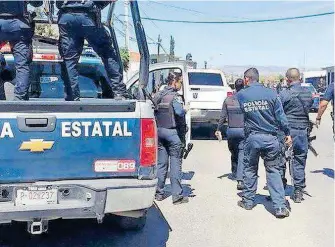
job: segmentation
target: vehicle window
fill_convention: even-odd
[[[194,72],[190,72],[189,75],[189,85],[206,86],[223,86],[223,83],[221,75],[217,73],[210,73]]]
[[[181,73],[181,70],[176,68],[177,69],[171,68],[173,69],[168,68],[170,69],[166,69],[156,70],[149,73],[149,78],[147,88],[148,91],[152,96],[159,91],[163,90],[167,85],[166,78],[167,80],[168,75],[170,72],[174,72]],[[136,94],[136,90],[138,90],[138,79],[130,88],[131,92],[133,95]]]
[[[31,98],[64,98],[64,85],[60,63],[56,62],[41,61],[37,61],[32,63],[31,68],[30,78],[31,84],[29,92]],[[93,98],[100,97],[101,93],[100,84],[100,78],[97,72],[97,66],[93,65],[88,65],[78,64],[79,80],[80,92],[82,98]],[[14,64],[9,63],[10,67]],[[12,71],[15,71],[14,67]]]
[[[316,89],[312,86],[307,86],[308,90],[312,93],[316,93]]]

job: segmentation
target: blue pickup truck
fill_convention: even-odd
[[[28,231],[32,234],[40,234],[48,231],[48,221],[56,219],[71,219],[94,218],[100,223],[107,219],[115,219],[122,227],[139,229],[145,225],[147,209],[153,204],[157,181],[156,176],[157,154],[157,131],[152,102],[144,99],[124,100],[105,99],[101,90],[102,80],[107,80],[100,58],[83,54],[79,66],[82,99],[78,102],[66,102],[63,98],[63,84],[60,67],[60,60],[57,54],[39,52],[35,51],[31,75],[32,85],[30,89],[31,99],[27,101],[0,101],[0,225],[16,221],[27,222]],[[136,1],[131,1],[131,7],[137,14],[134,21],[139,29],[138,34],[145,37],[141,24]],[[139,48],[144,58],[149,57],[145,39],[141,39],[142,44]],[[5,54],[8,64],[13,64],[13,55]],[[148,65],[141,68],[148,73]]]

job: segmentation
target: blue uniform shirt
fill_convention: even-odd
[[[284,90],[280,93],[280,97],[283,107],[285,113],[289,122],[290,127],[295,128],[307,128],[309,125],[309,118],[308,114],[310,109],[313,104],[312,94],[306,87],[302,87],[300,82],[292,82],[288,89]]]
[[[278,131],[281,130],[285,133],[286,136],[290,135],[290,132],[287,119],[284,113],[282,105],[275,91],[271,89],[265,87],[261,84],[257,82],[253,82],[236,94],[238,100],[240,104],[242,111],[244,112],[245,130],[246,135],[249,135],[251,133],[264,133],[268,134],[277,135]]]

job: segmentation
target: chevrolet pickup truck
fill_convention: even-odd
[[[83,87],[83,83],[88,83],[93,78],[82,74],[80,85],[83,98],[78,102],[67,102],[58,96],[63,92],[61,73],[59,71],[60,61],[55,54],[34,53],[32,78],[40,83],[40,88],[35,96],[28,101],[14,101],[8,100],[0,102],[0,225],[15,221],[26,222],[28,231],[32,234],[40,234],[48,231],[48,221],[56,219],[72,219],[95,218],[101,224],[104,220],[115,219],[123,228],[140,229],[145,225],[147,209],[152,206],[157,182],[156,175],[157,153],[157,132],[152,103],[144,98],[129,100],[100,99],[92,81],[91,89]],[[148,51],[144,32],[140,19],[137,2],[132,0],[130,4],[141,54],[142,84],[147,84],[145,79],[148,72]],[[82,56],[80,66],[103,66],[100,59],[93,57],[89,58]],[[6,54],[7,64],[13,64],[12,54]],[[113,30],[109,28],[113,38]],[[114,9],[111,3],[110,11]]]

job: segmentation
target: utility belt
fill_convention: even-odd
[[[91,15],[92,18],[95,23],[95,25],[99,28],[103,27],[102,26],[101,13],[101,9],[97,7],[93,8],[95,9],[81,8],[67,8],[60,10],[59,15],[65,14],[69,14],[78,13]]]
[[[278,137],[278,133],[274,132],[270,132],[258,131],[250,131],[252,132],[248,132],[244,133],[246,134],[246,138],[247,137],[251,135],[269,135],[273,136]]]

